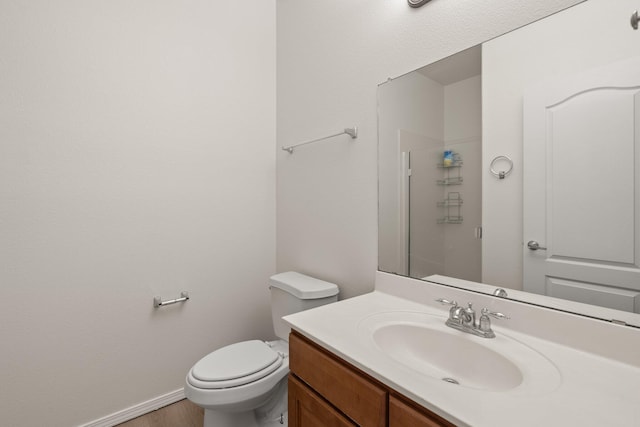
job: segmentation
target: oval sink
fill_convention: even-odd
[[[512,389],[521,384],[523,379],[522,373],[518,367],[505,357],[488,348],[450,333],[412,324],[392,324],[377,329],[373,334],[373,339],[377,346],[389,356],[397,361],[420,371],[442,379],[453,384],[458,384],[473,388],[497,391]]]
[[[530,347],[502,333],[496,333],[496,338],[487,339],[453,329],[445,326],[443,317],[425,313],[404,311],[379,313],[362,320],[359,325],[358,335],[378,352],[413,374],[427,377],[433,380],[443,380],[451,385],[485,391],[533,394],[553,391],[560,383],[560,375],[556,367],[545,357]]]

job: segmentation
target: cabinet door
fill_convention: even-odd
[[[389,403],[389,427],[455,427],[454,425],[425,409],[418,409],[405,403],[394,396],[390,396]]]
[[[299,335],[291,333],[289,343],[289,365],[292,373],[358,425],[364,427],[385,427],[387,416],[387,390],[364,377],[362,373],[357,372],[353,367]]]
[[[288,391],[289,417],[289,427],[355,427],[356,425],[349,420],[327,403],[309,388],[294,377],[294,376],[289,375]]]

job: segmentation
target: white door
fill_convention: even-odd
[[[562,81],[549,82],[528,92],[524,98],[524,201],[523,252],[524,290],[596,305],[640,313],[640,57],[585,72]]]

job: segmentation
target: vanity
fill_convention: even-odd
[[[294,426],[310,425],[335,426],[405,426],[409,425],[436,426],[454,426],[451,423],[420,406],[318,345],[296,332],[292,332],[290,338],[290,362],[291,372],[289,376],[289,425]]]
[[[585,426],[640,426],[640,329],[510,300],[505,300],[466,290],[378,272],[374,292],[308,311],[284,317],[292,329],[290,340],[289,425],[348,426],[532,426],[578,425]],[[485,338],[448,327],[445,323],[450,315],[450,307],[435,300],[442,299],[473,303],[479,312],[482,307],[507,314],[509,319],[494,320],[491,326],[496,338]]]

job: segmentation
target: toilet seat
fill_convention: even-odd
[[[267,343],[257,340],[253,340],[232,344],[217,350],[204,357],[194,365],[188,377],[188,382],[195,387],[206,389],[220,389],[236,387],[256,381],[267,376],[279,368],[283,362],[283,355],[275,351]]]

